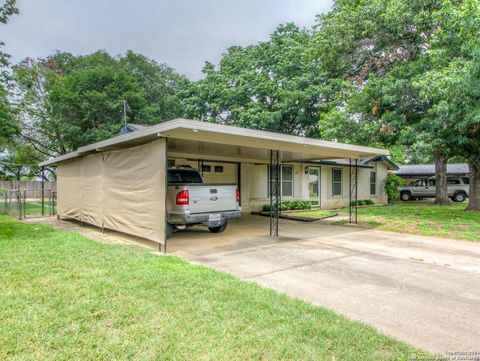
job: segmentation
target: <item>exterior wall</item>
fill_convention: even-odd
[[[242,212],[247,213],[261,211],[263,206],[270,203],[268,192],[268,165],[264,164],[241,163],[240,168],[240,191]],[[324,209],[333,209],[348,206],[349,200],[349,172],[348,167],[340,167],[320,165],[320,206]],[[358,196],[358,200],[370,199],[379,204],[387,204],[387,197],[383,189],[385,179],[387,175],[387,166],[382,162],[372,163],[373,168],[358,168]],[[282,200],[309,200],[309,176],[307,172],[307,167],[316,167],[308,164],[295,163],[291,164],[284,164],[293,166],[293,196],[288,197],[282,196]],[[212,173],[204,173],[204,178],[207,183],[237,183],[237,165],[232,163],[210,162],[205,161],[204,165],[212,165]],[[342,196],[332,196],[332,168],[342,169]],[[178,158],[174,160],[176,166],[187,165],[197,168],[199,162]],[[371,171],[376,171],[376,195],[370,195],[370,175]],[[221,165],[225,168],[223,173],[214,173],[214,165]]]
[[[261,211],[264,204],[269,204],[268,189],[268,166],[242,163],[241,170],[242,177],[241,182],[242,212],[248,213],[255,211]],[[387,166],[383,163],[372,163],[373,168],[358,168],[359,183],[358,184],[358,200],[371,199],[378,204],[383,204],[387,203],[387,197],[383,189],[385,179],[387,175]],[[321,165],[320,170],[320,194],[321,208],[326,209],[333,209],[348,206],[349,198],[349,178],[348,167],[338,167],[342,172],[342,196],[332,196],[332,169],[337,167]],[[294,167],[294,193],[292,197],[282,197],[282,200],[309,200],[309,193],[308,186],[309,178],[306,169],[310,164],[292,164]],[[370,172],[376,171],[376,195],[370,195]]]
[[[237,183],[237,164],[232,163],[204,161],[204,166],[209,165],[212,171],[208,172],[203,172],[203,178],[206,183]],[[191,160],[177,158],[175,159],[170,159],[170,161],[175,161],[176,166],[188,165],[196,169],[198,168],[198,162]],[[215,166],[220,166],[224,169],[222,172],[215,172]]]

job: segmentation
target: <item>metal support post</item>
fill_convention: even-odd
[[[45,196],[45,180],[44,167],[41,167],[41,176],[42,180],[41,187],[41,213],[43,217],[45,214],[45,204],[44,200]]]
[[[358,220],[358,161],[356,158],[354,164],[350,158],[349,163],[349,223],[353,223],[357,224]]]
[[[359,223],[358,222],[358,159],[355,159],[355,224]]]
[[[269,183],[270,207],[270,236],[274,237],[278,237],[279,216],[280,212],[281,203],[280,166],[280,152],[277,150],[271,150],[270,153]]]

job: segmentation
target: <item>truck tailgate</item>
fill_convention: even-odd
[[[222,184],[189,184],[187,188],[189,192],[190,202],[189,207],[191,214],[200,213],[231,211],[237,209],[236,194],[237,186],[229,184],[228,185]]]

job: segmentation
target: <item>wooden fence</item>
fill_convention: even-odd
[[[0,181],[0,190],[24,190],[28,191],[26,196],[29,198],[41,198],[42,194],[42,181]],[[49,197],[50,191],[56,191],[56,181],[45,181],[44,184],[45,193],[45,197]]]

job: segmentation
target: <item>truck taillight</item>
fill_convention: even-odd
[[[189,205],[189,195],[188,190],[184,190],[177,193],[176,198],[176,204],[179,205]]]
[[[236,202],[239,203],[240,201],[240,193],[238,189],[236,189]]]

